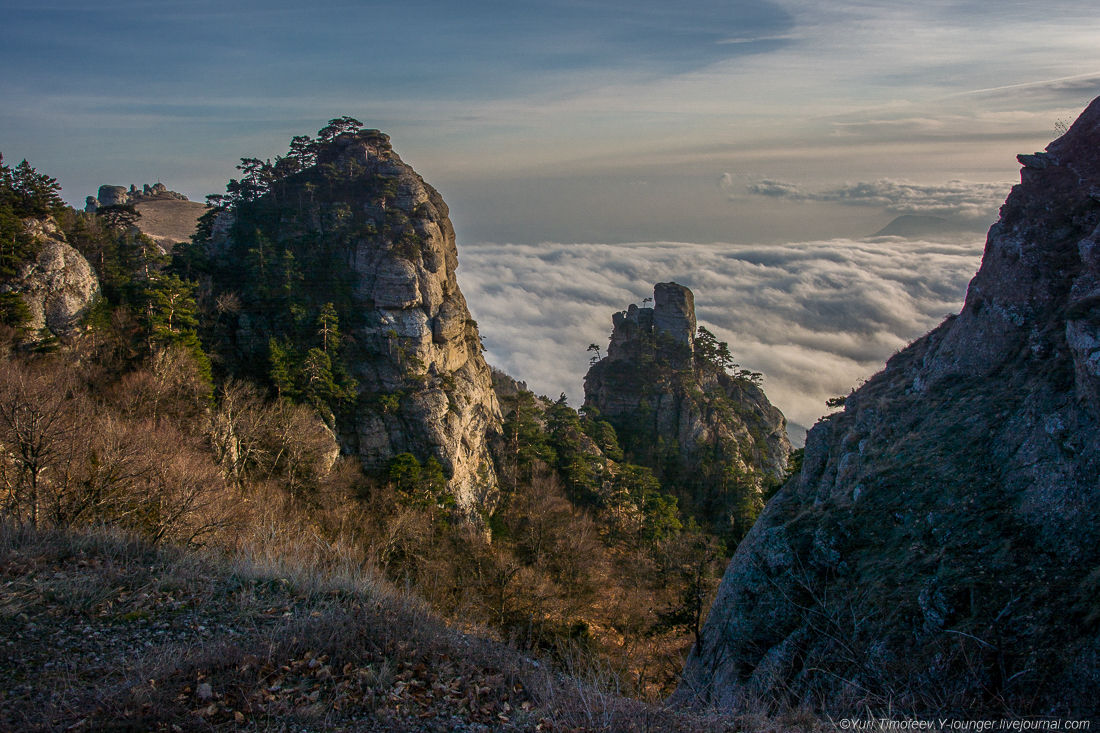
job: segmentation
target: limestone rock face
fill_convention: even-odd
[[[696,329],[696,320],[693,294],[691,290],[675,283],[657,283],[654,289],[653,323],[656,332],[667,334],[675,340],[692,348]]]
[[[74,333],[80,321],[97,301],[100,294],[99,282],[91,266],[79,252],[67,244],[64,236],[52,219],[38,220],[26,220],[27,231],[40,243],[41,248],[36,258],[23,265],[17,278],[3,286],[3,291],[19,293],[31,312],[32,320],[28,325],[32,330],[48,329],[54,336],[67,337]]]
[[[105,207],[106,206],[125,205],[131,203],[130,194],[124,186],[102,185],[99,189],[97,198],[99,206]]]
[[[639,308],[633,304],[626,310],[612,315],[613,329],[606,357],[593,364],[585,378],[585,407],[614,425],[621,442],[634,461],[665,472],[665,477],[689,488],[681,498],[688,508],[711,513],[728,513],[733,509],[714,496],[702,496],[708,491],[705,486],[716,483],[715,466],[728,465],[760,495],[768,478],[777,479],[784,473],[791,448],[786,435],[786,419],[771,403],[754,379],[741,373],[730,375],[706,354],[703,344],[697,342],[693,293],[677,283],[659,283],[654,288],[654,308]],[[711,517],[720,523],[733,521],[732,517]]]
[[[500,430],[501,415],[477,331],[455,277],[458,260],[454,233],[443,198],[393,152],[387,136],[375,130],[344,134],[317,147],[315,163],[283,180],[278,190],[254,205],[269,208],[279,223],[265,235],[274,247],[294,253],[300,287],[312,293],[316,302],[343,302],[339,326],[345,338],[341,353],[358,385],[358,401],[334,416],[335,431],[345,451],[357,455],[367,469],[384,469],[397,454],[410,452],[422,462],[433,457],[442,464],[458,506],[471,517],[494,505],[497,483],[488,447],[489,437]],[[237,319],[236,346],[252,363],[266,360],[269,341],[281,326],[264,302],[245,306]],[[240,225],[241,216],[222,215],[216,220],[210,246],[214,257],[229,262],[229,269],[248,258],[253,224]]]
[[[1100,109],[1099,99],[1047,151],[1019,157],[1025,168],[989,233],[981,269],[970,284],[963,311],[888,361],[885,369],[848,397],[844,411],[819,422],[808,435],[802,471],[771,501],[728,567],[698,648],[691,653],[677,699],[735,708],[772,701],[821,707],[836,713],[878,708],[888,701],[894,714],[952,711],[1087,716],[1100,712],[1095,691],[1100,681],[1100,584],[1100,534],[1096,531],[1100,491]]]

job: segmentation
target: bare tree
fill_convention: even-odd
[[[0,361],[0,441],[4,449],[0,464],[0,478],[4,491],[3,512],[35,527],[39,524],[50,487],[50,472],[66,458],[65,442],[73,431],[73,401],[71,381],[54,374],[48,369],[33,372],[12,361]]]

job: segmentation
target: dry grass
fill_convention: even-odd
[[[460,633],[432,614],[422,601],[401,593],[367,571],[349,549],[330,545],[303,529],[295,533],[274,524],[246,539],[228,558],[148,545],[107,529],[78,533],[43,532],[0,524],[0,624],[7,653],[0,665],[0,730],[76,730],[151,731],[269,730],[426,731],[444,730],[559,731],[709,731],[814,729],[818,721],[753,717],[726,718],[687,714],[621,697],[614,671],[577,665],[583,679],[563,674],[500,643],[486,632]]]

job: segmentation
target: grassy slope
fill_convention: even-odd
[[[706,731],[817,727],[813,720],[718,719],[684,715],[616,696],[613,678],[580,680],[554,672],[476,630],[466,633],[448,627],[418,602],[351,566],[336,563],[323,570],[315,567],[307,549],[309,534],[276,540],[282,549],[243,547],[235,558],[215,558],[168,548],[159,549],[104,531],[79,534],[39,533],[2,526],[0,530],[0,648],[0,729],[36,731],[65,730],[356,730],[432,731],[441,730],[617,730]]]

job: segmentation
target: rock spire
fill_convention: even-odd
[[[288,313],[272,310],[272,298],[293,301],[310,324],[326,303],[335,304],[343,337],[339,356],[357,385],[355,397],[336,410],[332,421],[345,451],[358,455],[366,468],[384,470],[395,456],[409,452],[422,462],[435,458],[443,467],[458,507],[471,517],[493,505],[497,483],[486,443],[499,430],[501,417],[477,330],[455,277],[458,260],[454,233],[443,198],[392,150],[388,137],[376,130],[360,130],[315,143],[315,160],[270,184],[263,196],[239,204],[212,224],[210,254],[219,266],[224,287],[229,287],[245,262],[273,279],[270,289],[247,291],[233,336],[239,354],[249,363],[265,363],[276,346],[293,335]]]
[[[735,539],[746,530],[767,486],[784,474],[790,449],[784,415],[770,403],[758,383],[760,377],[735,366],[725,344],[719,344],[709,332],[697,331],[693,292],[673,281],[654,286],[653,308],[632,306],[612,315],[613,329],[606,357],[593,364],[585,378],[585,408],[612,424],[631,460],[654,469],[668,486],[678,486],[682,506],[721,533]]]

